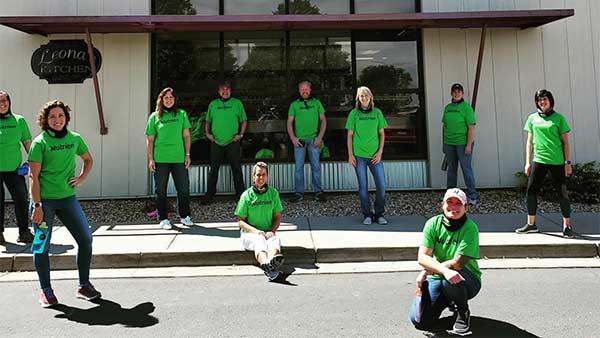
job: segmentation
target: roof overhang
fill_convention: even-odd
[[[257,31],[280,30],[345,30],[431,28],[476,28],[485,27],[518,28],[522,29],[539,26],[574,15],[574,9],[544,9],[536,10],[489,11],[465,12],[409,13],[331,15],[233,15],[211,16],[167,16],[157,15],[135,16],[22,16],[0,17],[0,24],[26,33],[39,35],[83,33],[88,29],[92,33],[141,33],[187,31]]]

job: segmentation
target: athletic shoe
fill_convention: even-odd
[[[388,220],[382,216],[379,216],[377,219],[377,223],[381,225],[386,225],[388,224]]]
[[[299,194],[295,194],[290,200],[292,203],[296,203],[302,201],[303,199],[303,195]]]
[[[182,225],[189,226],[194,226],[195,224],[192,220],[190,216],[188,216],[184,218],[181,218],[181,221]]]
[[[47,289],[42,289],[39,300],[40,305],[44,308],[50,307],[55,305],[58,304],[58,300],[54,294],[53,290],[50,288],[45,288]]]
[[[362,224],[365,225],[371,225],[372,223],[372,217],[368,216],[366,217],[364,217]]]
[[[316,192],[314,196],[315,201],[322,202],[326,202],[327,200],[324,192]]]
[[[271,260],[269,263],[271,270],[278,270],[283,264],[285,260],[282,254],[276,254]]]
[[[533,225],[525,224],[524,226],[516,229],[515,232],[521,234],[529,233],[533,233],[538,232],[538,229],[536,225],[534,223]]]
[[[4,245],[6,242],[5,238],[3,234],[4,233],[0,233],[0,245]]]
[[[76,297],[82,299],[88,300],[89,301],[101,297],[101,293],[95,289],[93,285],[91,283],[87,283],[82,286],[79,287],[76,292]]]
[[[479,200],[477,199],[468,199],[468,205],[472,207],[474,207],[478,205],[479,204]]]
[[[452,329],[447,331],[450,334],[462,336],[471,335],[472,333],[470,330],[470,312],[471,311],[467,310],[463,312],[459,311],[455,322]]]
[[[17,241],[18,242],[22,243],[29,244],[33,242],[34,236],[28,229],[27,231],[23,232],[20,233],[18,238]]]
[[[573,231],[571,226],[565,226],[563,229],[563,236],[566,238],[574,238],[574,236]]]
[[[273,271],[265,271],[264,273],[267,277],[269,281],[275,281],[281,274],[281,272],[279,271],[275,271],[271,270]]]
[[[172,225],[168,219],[163,219],[165,220],[160,221],[160,225],[162,229],[166,230],[170,230],[174,227]]]

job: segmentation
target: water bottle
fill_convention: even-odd
[[[44,221],[36,227],[35,235],[33,242],[31,246],[32,252],[34,254],[40,254],[45,251],[48,244],[48,227],[45,221]]]
[[[29,171],[29,166],[28,162],[24,162],[22,165],[17,168],[17,175],[26,176],[28,175]]]

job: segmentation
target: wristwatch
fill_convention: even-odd
[[[42,207],[42,202],[34,202],[33,205],[34,208],[38,208]]]
[[[240,134],[239,135],[240,139],[243,138],[244,134],[242,133]]]
[[[564,160],[564,164],[569,164],[570,166],[571,162],[570,160],[566,160],[565,162]]]

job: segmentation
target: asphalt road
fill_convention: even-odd
[[[280,337],[424,337],[424,333],[413,329],[407,319],[414,283],[415,273],[372,273],[368,274],[292,275],[287,279],[289,284],[270,283],[262,276],[179,278],[117,279],[98,280],[95,284],[105,297],[95,304],[74,298],[75,281],[56,281],[53,286],[61,304],[52,309],[41,309],[37,303],[37,282],[0,282],[0,336],[7,337]],[[600,333],[600,269],[576,269],[484,270],[482,291],[471,303],[473,336],[496,337],[598,337]]]

